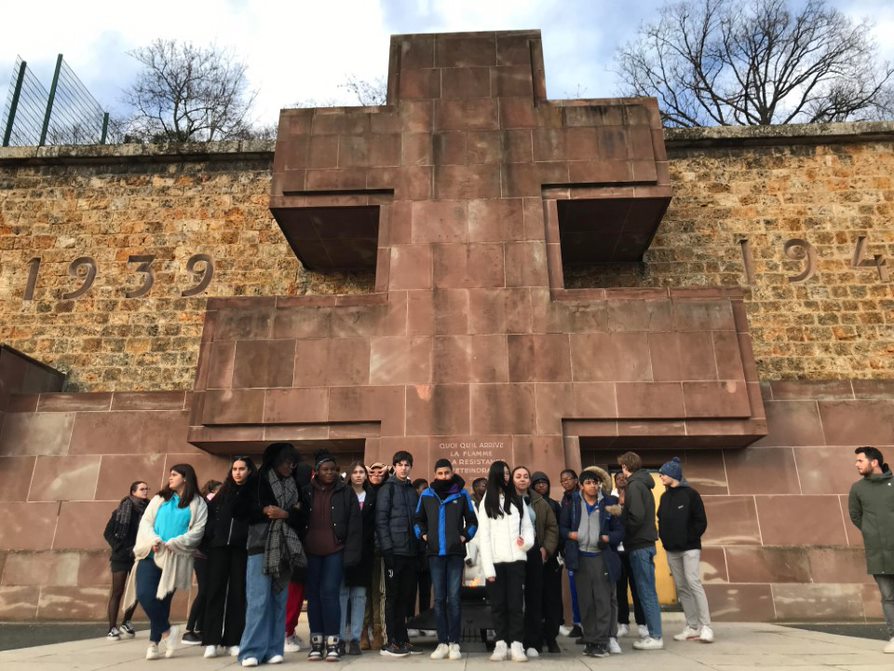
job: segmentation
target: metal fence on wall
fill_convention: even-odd
[[[7,98],[0,121],[0,132],[2,136],[2,146],[36,146],[66,144],[105,144],[108,133],[109,115],[94,98],[59,53],[50,89],[45,88],[21,58],[17,58],[13,71]]]

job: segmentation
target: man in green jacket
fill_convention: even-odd
[[[849,496],[849,511],[852,522],[862,531],[868,573],[872,574],[879,587],[884,615],[886,620],[889,640],[884,649],[885,653],[894,653],[894,476],[887,465],[880,450],[869,445],[855,449],[856,458],[855,465],[862,478],[852,485]]]

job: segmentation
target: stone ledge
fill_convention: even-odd
[[[894,121],[874,121],[870,122],[777,125],[771,126],[726,126],[687,128],[666,128],[664,132],[668,150],[701,147],[770,146],[777,145],[858,143],[876,141],[894,141]]]

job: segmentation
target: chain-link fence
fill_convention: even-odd
[[[9,91],[0,121],[0,132],[2,136],[2,146],[36,146],[66,144],[105,144],[108,133],[109,114],[105,112],[59,54],[57,58],[54,74],[49,90],[45,88],[21,58],[17,58],[11,78]]]

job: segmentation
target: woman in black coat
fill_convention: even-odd
[[[342,636],[349,642],[347,652],[351,655],[361,655],[360,640],[362,633],[367,594],[371,586],[374,557],[375,515],[375,491],[368,481],[368,471],[362,461],[355,461],[347,470],[348,482],[361,510],[362,544],[359,564],[345,568],[340,598]]]
[[[250,457],[238,456],[233,459],[225,482],[210,503],[204,543],[207,555],[207,592],[201,643],[205,647],[204,658],[216,657],[218,646],[228,647],[231,657],[239,654],[239,644],[245,625],[248,512],[249,483],[257,476],[256,468]]]

